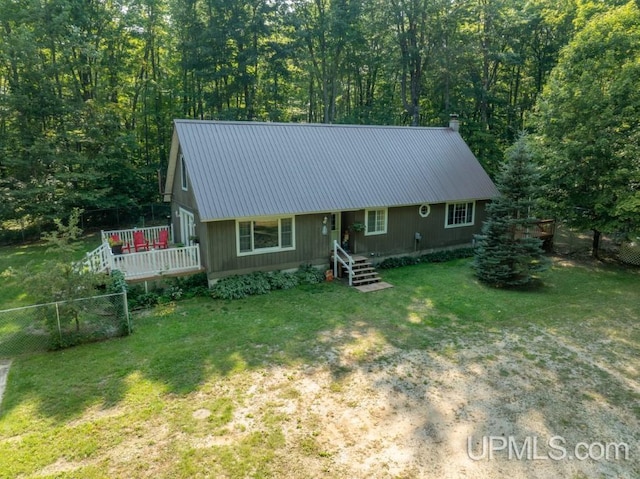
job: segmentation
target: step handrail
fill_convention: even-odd
[[[342,247],[340,247],[337,240],[334,240],[334,250],[333,254],[334,264],[334,277],[337,277],[338,273],[338,260],[346,268],[349,273],[349,286],[352,286],[353,276],[353,260],[352,256],[347,253]],[[339,252],[348,258],[348,264],[338,253]]]
[[[83,260],[79,261],[76,265],[82,269],[88,270],[94,273],[98,273],[106,271],[109,269],[110,263],[111,249],[106,241],[92,251],[86,254]]]

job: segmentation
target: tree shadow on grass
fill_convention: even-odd
[[[602,281],[594,278],[593,271],[560,269],[549,280],[548,290],[525,293],[492,290],[476,283],[464,265],[420,265],[386,273],[384,279],[394,284],[394,288],[374,293],[363,294],[336,284],[320,284],[315,295],[300,289],[229,302],[200,299],[162,306],[149,313],[135,317],[135,333],[129,337],[21,359],[13,364],[1,419],[6,419],[24,403],[32,403],[41,416],[62,422],[79,417],[90,407],[108,409],[122,405],[165,401],[166,395],[186,397],[213,382],[247,372],[268,371],[282,367],[310,365],[328,368],[335,383],[347,383],[353,373],[368,374],[373,360],[378,365],[377,347],[394,348],[401,363],[403,354],[418,351],[430,354],[456,374],[468,373],[473,364],[457,364],[455,360],[468,341],[487,343],[486,356],[506,354],[496,340],[533,322],[542,327],[558,324],[539,315],[540,308],[553,298],[555,308],[568,314],[567,323],[576,325],[579,313],[568,309],[562,299],[577,285],[607,289],[603,281],[609,281],[617,289],[615,304],[608,305],[611,315],[619,307],[640,314],[627,294],[631,291],[618,274],[605,275]],[[391,405],[414,404],[438,392],[438,385],[416,382],[412,388],[395,390],[387,380],[370,386],[384,395]],[[422,438],[452,438],[453,433],[445,428],[434,432],[432,425],[426,423],[416,427],[414,433]],[[460,392],[463,397],[473,399],[473,381],[481,379],[486,364],[480,363]],[[475,435],[491,433],[493,424],[481,421],[470,429]],[[570,379],[567,362],[563,372],[550,376],[549,383]],[[541,405],[531,404],[521,414],[545,413]],[[533,360],[526,355],[526,349],[513,349],[525,364]],[[602,385],[588,393],[595,397],[607,392]],[[433,403],[434,413],[445,417],[448,412]],[[599,298],[588,297],[590,307],[596,307]],[[522,427],[517,432],[525,435],[536,431]],[[518,366],[514,366],[504,374],[516,375]],[[15,426],[7,425],[8,430],[20,430],[19,420]],[[561,418],[555,418],[548,428],[553,429]],[[521,384],[522,394],[526,394],[526,381]],[[573,380],[574,390],[579,388],[579,380]],[[426,362],[423,366],[427,368],[438,364]],[[492,404],[503,400],[499,394]],[[473,402],[481,412],[483,405]],[[416,447],[416,456],[424,452]]]

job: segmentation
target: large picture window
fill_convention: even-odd
[[[283,217],[281,218],[264,218],[240,221],[237,221],[237,234],[238,254],[241,255],[266,253],[294,249],[294,217]]]
[[[373,209],[365,211],[365,235],[386,234],[387,230],[387,208],[381,209]]]
[[[445,227],[449,228],[454,227],[469,226],[474,224],[474,210],[475,202],[461,202],[459,203],[451,203],[447,204],[446,222]]]

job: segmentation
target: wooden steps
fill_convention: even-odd
[[[353,275],[352,286],[359,286],[373,284],[380,282],[380,278],[378,273],[367,258],[363,256],[353,256]]]

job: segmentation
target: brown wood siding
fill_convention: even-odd
[[[302,264],[327,264],[332,250],[329,236],[322,235],[322,219],[329,214],[315,214],[295,216],[295,250],[289,251],[241,256],[237,254],[236,220],[228,220],[198,224],[203,260],[211,280],[234,274],[242,274],[258,270],[282,270],[298,268]],[[419,206],[388,208],[388,226],[386,234],[365,236],[363,232],[357,233],[355,239],[356,253],[364,255],[385,256],[425,252],[435,249],[470,244],[474,235],[480,232],[482,224],[486,217],[485,209],[486,201],[476,201],[475,222],[473,226],[445,228],[446,204],[431,205],[430,215],[423,219],[418,212]],[[365,210],[342,212],[342,226],[343,234],[355,221],[364,222]],[[415,242],[415,232],[422,234],[421,241]],[[353,232],[351,232],[351,248],[353,251]]]
[[[207,235],[207,242],[202,251],[207,250],[210,258],[210,267],[207,268],[210,280],[232,274],[239,274],[259,270],[281,270],[298,268],[302,264],[329,264],[329,258],[331,249],[329,235],[322,235],[322,222],[325,214],[295,216],[295,250],[279,252],[238,256],[237,252],[236,221],[232,220],[219,221],[206,223]]]
[[[405,207],[389,208],[387,212],[388,216],[387,233],[379,235],[367,235],[363,232],[356,233],[350,232],[350,247],[353,252],[354,247],[356,254],[379,256],[386,256],[426,251],[471,243],[475,234],[480,233],[482,224],[486,217],[485,206],[487,201],[476,201],[474,225],[450,228],[445,228],[446,204],[431,205],[430,213],[425,219],[419,215],[419,205]],[[343,230],[349,227],[356,221],[364,223],[365,217],[365,210],[354,212],[344,212],[343,217]],[[416,232],[420,234],[422,239],[416,243],[415,236]]]
[[[194,214],[195,228],[195,234],[199,239],[202,266],[203,265],[207,271],[209,267],[208,235],[208,231],[205,224],[201,223],[201,221],[192,187],[191,181],[187,177],[187,191],[182,190],[182,170],[180,162],[180,153],[179,151],[173,183],[171,209],[171,215],[174,234],[174,241],[178,243],[188,244],[189,238],[180,238],[180,219],[177,215],[180,207]]]

